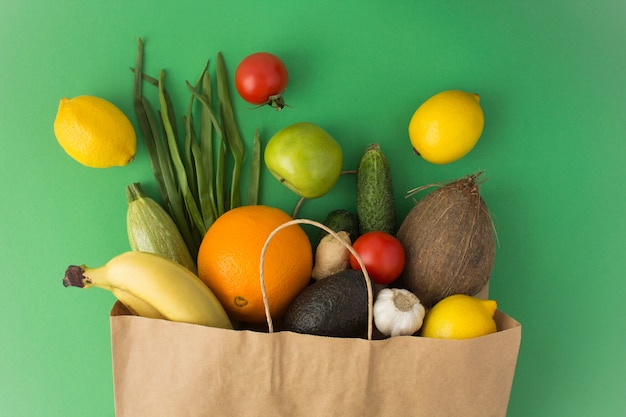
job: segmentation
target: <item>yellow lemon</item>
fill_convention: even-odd
[[[456,294],[443,299],[433,306],[426,315],[424,321],[421,331],[422,336],[431,338],[450,339],[467,339],[481,336],[493,333],[497,330],[495,321],[493,317],[497,308],[497,302],[493,300],[485,300],[461,294]]]
[[[54,124],[55,135],[60,145],[72,158],[86,166],[96,168],[105,168],[115,166],[124,166],[134,159],[136,151],[136,135],[133,125],[124,113],[112,103],[102,98],[86,95],[70,98],[61,98]]]
[[[466,155],[476,144],[482,134],[484,123],[484,116],[480,103],[479,95],[457,90],[449,90],[438,93],[426,100],[415,112],[410,121],[408,131],[411,143],[415,151],[425,160],[437,164],[446,164],[457,160]]]

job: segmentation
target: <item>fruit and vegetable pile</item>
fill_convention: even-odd
[[[371,337],[367,328],[373,318],[377,338],[412,336],[459,339],[476,337],[496,332],[496,302],[475,296],[487,285],[495,259],[495,231],[487,206],[479,193],[484,176],[479,171],[445,183],[423,185],[407,192],[417,202],[400,223],[396,224],[396,195],[384,143],[373,143],[363,148],[357,168],[345,170],[342,145],[320,126],[310,122],[294,123],[276,132],[262,149],[258,128],[249,147],[243,141],[231,99],[230,82],[223,57],[218,52],[215,66],[216,90],[208,61],[194,84],[185,83],[190,96],[186,112],[179,120],[166,85],[163,71],[155,78],[143,72],[143,43],[139,40],[137,58],[133,71],[135,114],[160,195],[150,197],[137,181],[126,188],[128,249],[100,267],[68,266],[63,285],[83,288],[96,287],[111,291],[128,312],[137,316],[232,329],[272,330],[274,322],[278,330],[332,337]],[[72,158],[86,166],[102,168],[127,165],[133,160],[137,147],[135,129],[126,115],[105,99],[87,95],[61,100],[53,127],[59,143]],[[408,125],[409,141],[416,155],[433,164],[452,163],[469,153],[482,135],[484,119],[478,95],[457,90],[440,92],[419,105]],[[320,213],[319,235],[312,239],[297,220],[298,207],[290,214],[276,207],[259,204],[261,166],[302,200],[325,197],[342,175],[356,175],[355,213],[340,206],[328,213]],[[283,96],[288,82],[287,66],[277,55],[259,51],[241,60],[232,79],[240,98],[259,107],[267,105],[278,111],[291,111]],[[158,104],[153,108],[149,96],[156,95]],[[250,172],[250,177],[242,183],[242,172]]]

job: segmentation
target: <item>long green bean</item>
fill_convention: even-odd
[[[228,203],[225,189],[226,177],[225,171],[226,167],[227,144],[226,143],[224,131],[218,120],[217,116],[211,106],[210,97],[206,97],[193,88],[189,82],[186,83],[188,89],[202,105],[212,123],[215,130],[220,140],[218,146],[215,167],[215,203],[217,218],[230,208]]]
[[[149,103],[145,97],[142,97],[143,111],[147,118],[152,135],[150,139],[155,148],[155,152],[157,160],[156,165],[163,184],[164,192],[162,196],[164,206],[174,219],[180,231],[188,245],[191,252],[199,246],[198,238],[194,238],[194,230],[188,223],[183,204],[183,200],[174,171],[172,167],[170,149],[164,142],[161,132],[165,128],[160,128],[156,117],[153,113]],[[168,112],[173,112],[173,107],[170,96],[163,82],[163,94]],[[159,87],[159,80],[143,73],[141,78],[158,89]],[[162,112],[158,111],[159,115],[162,120]]]
[[[200,126],[199,149],[201,161],[200,163],[204,169],[204,175],[200,177],[201,185],[199,183],[199,196],[201,208],[204,218],[217,218],[217,209],[215,200],[214,165],[213,125],[210,113],[204,105],[200,105]],[[201,89],[201,95],[210,108],[211,106],[211,97],[212,93],[210,76],[208,71],[204,71],[202,78]]]
[[[163,87],[165,72],[161,70],[159,80],[159,99],[161,107],[162,121],[165,132],[166,139],[170,153],[170,158],[174,166],[178,179],[178,184],[188,213],[195,226],[199,231],[202,236],[206,233],[206,229],[195,200],[190,190],[185,169],[181,159],[178,147],[178,142],[172,124],[166,95]]]
[[[230,208],[241,206],[241,197],[240,184],[242,168],[245,153],[245,149],[236,121],[231,101],[225,64],[222,54],[218,52],[217,57],[216,72],[219,103],[225,139],[234,160],[231,182],[230,199]]]
[[[197,187],[197,173],[192,153],[193,139],[195,136],[192,112],[192,103],[190,103],[187,114],[182,116],[182,120],[185,131],[183,148],[181,154],[181,158],[187,177],[188,185],[192,195],[197,196],[198,192]]]
[[[162,172],[160,166],[156,146],[154,139],[154,133],[148,119],[148,111],[145,107],[142,85],[143,77],[142,78],[143,56],[143,41],[138,37],[138,47],[135,67],[134,72],[133,97],[134,108],[140,127],[142,131],[145,145],[148,152],[150,162],[157,185],[160,194],[164,204],[168,204],[166,191]]]
[[[192,158],[197,175],[197,192],[196,196],[199,203],[201,215],[206,229],[208,230],[212,223],[216,220],[217,216],[212,208],[210,199],[211,197],[210,192],[207,188],[212,187],[212,183],[208,183],[206,180],[207,175],[206,174],[207,170],[203,162],[203,157],[198,143],[198,139],[193,129],[192,128],[191,149]]]
[[[223,136],[223,130],[217,117],[217,116],[211,106],[210,102],[208,102],[206,98],[196,90],[194,88],[189,82],[186,82],[187,87],[190,92],[195,96],[197,100],[203,104],[212,122],[217,134],[221,139]]]
[[[157,79],[143,75],[143,41],[138,37],[138,48],[136,64],[134,71],[134,107],[143,135],[153,172],[161,198],[164,207],[174,219],[190,251],[197,251],[191,231],[187,226],[184,214],[181,208],[181,202],[171,167],[168,161],[168,155],[163,153],[163,147],[160,129],[149,103],[143,94],[142,81],[146,80],[153,85],[158,85]]]
[[[183,122],[185,129],[185,141],[182,154],[182,160],[186,171],[189,187],[192,193],[196,197],[198,205],[200,203],[198,198],[198,181],[196,165],[194,160],[192,148],[195,142],[195,136],[193,110],[194,110],[195,97],[192,95],[189,100],[186,116],[183,116]],[[195,88],[198,88],[202,80],[202,74],[207,70],[208,62],[195,84]],[[204,217],[201,212],[202,217]]]
[[[227,195],[225,187],[225,163],[227,151],[225,141],[220,141],[217,152],[216,161],[215,177],[216,191],[216,203],[219,217],[229,209]]]
[[[194,232],[187,219],[188,218],[184,209],[184,205],[173,169],[170,162],[171,160],[169,149],[163,142],[162,136],[158,127],[158,123],[156,117],[150,109],[149,104],[144,98],[144,106],[147,110],[148,118],[153,131],[156,132],[155,141],[157,145],[159,162],[163,176],[166,193],[165,207],[172,217],[177,225],[191,253],[196,254],[199,247],[199,242],[194,237]]]
[[[149,156],[151,165],[163,204],[176,223],[191,253],[196,255],[203,236],[214,221],[228,210],[241,205],[241,177],[246,151],[237,123],[230,95],[226,66],[222,54],[218,52],[216,69],[217,87],[217,111],[213,107],[211,80],[208,60],[193,86],[186,81],[187,89],[192,93],[185,113],[181,118],[184,128],[184,137],[179,135],[173,102],[165,85],[165,72],[161,70],[157,79],[143,73],[143,42],[139,37],[136,64],[134,71],[133,103]],[[259,194],[261,155],[260,133],[256,128],[252,144],[251,165],[246,204],[259,204]],[[156,87],[158,92],[158,110],[154,112],[143,92],[142,85],[144,81]],[[199,135],[197,128],[196,107],[199,107]],[[214,134],[220,140],[214,144]]]
[[[254,134],[251,158],[251,166],[248,190],[247,205],[254,205],[258,204],[258,200],[260,180],[261,156],[261,149],[259,128],[256,128]]]
[[[206,169],[194,127],[193,118],[193,106],[196,96],[192,94],[190,99],[186,121],[186,151],[189,152],[190,165],[194,174],[192,185],[190,180],[190,187],[193,185],[192,192],[196,198],[199,205],[200,213],[204,225],[207,230],[216,218],[215,214],[210,203],[211,194],[209,188],[213,185],[206,180]],[[197,90],[201,85],[203,79],[208,67],[208,62],[194,86],[194,90]]]

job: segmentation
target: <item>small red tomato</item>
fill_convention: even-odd
[[[352,246],[358,254],[362,261],[371,279],[378,284],[388,284],[396,280],[403,271],[405,263],[405,252],[403,247],[399,240],[386,232],[378,231],[372,231],[363,234],[356,239]],[[351,253],[350,258],[350,264],[353,269],[361,269],[356,259]]]
[[[285,65],[281,59],[271,53],[263,52],[257,52],[246,57],[241,61],[236,70],[235,77],[235,87],[242,98],[249,103],[259,105],[268,104],[280,111],[285,105],[282,95],[287,86],[288,80],[288,73]]]

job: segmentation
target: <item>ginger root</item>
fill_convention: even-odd
[[[330,233],[322,238],[316,249],[316,253],[314,267],[312,271],[312,275],[313,279],[318,280],[325,278],[335,273],[348,269],[350,266],[350,251]],[[336,233],[340,239],[349,244],[351,243],[350,235],[345,231],[341,231]]]

